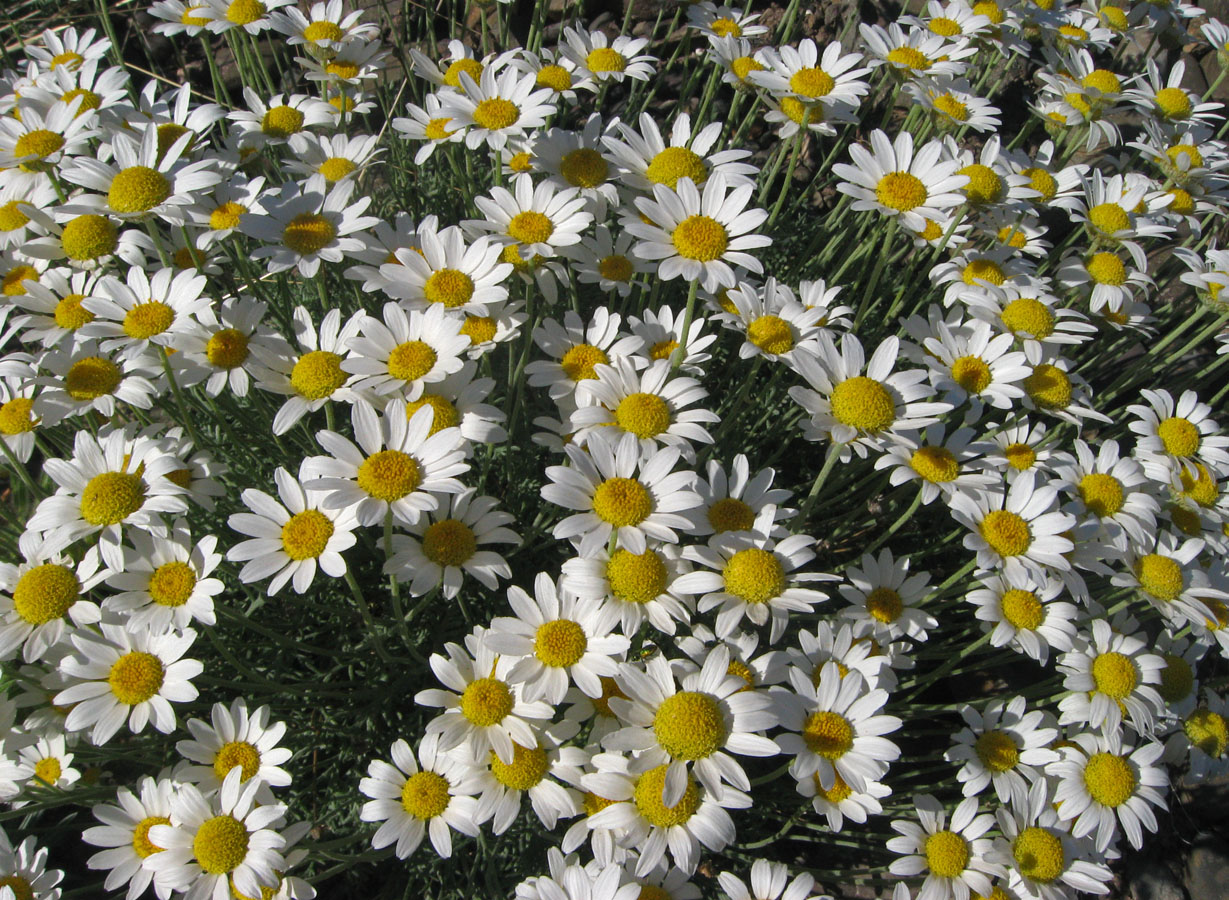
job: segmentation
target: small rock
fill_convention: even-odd
[[[1214,834],[1205,832],[1197,835],[1192,845],[1186,861],[1186,886],[1190,900],[1223,900],[1229,890],[1229,844]]]

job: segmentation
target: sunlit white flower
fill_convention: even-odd
[[[1091,622],[1091,635],[1081,640],[1058,661],[1058,670],[1065,675],[1064,687],[1071,692],[1059,702],[1060,724],[1074,723],[1099,728],[1106,734],[1118,734],[1122,723],[1127,720],[1138,733],[1146,735],[1152,732],[1155,718],[1164,711],[1164,702],[1157,690],[1166,663],[1162,657],[1148,651],[1148,644],[1139,635],[1116,633],[1107,620],[1098,618]]]
[[[131,630],[165,631],[172,627],[182,630],[195,620],[207,625],[215,625],[214,598],[225,587],[220,579],[210,576],[222,561],[222,555],[215,552],[217,537],[207,534],[194,544],[185,519],[176,521],[165,537],[133,528],[127,536],[131,546],[124,547],[124,567],[107,575],[107,585],[119,591],[104,600],[104,607],[124,614],[126,626]]]
[[[199,719],[190,719],[185,723],[193,739],[177,742],[176,749],[184,758],[197,764],[177,771],[177,776],[197,784],[205,791],[220,790],[228,773],[235,768],[240,769],[239,781],[243,783],[254,779],[271,787],[285,787],[291,783],[291,776],[280,766],[291,758],[292,750],[277,746],[286,732],[285,722],[269,723],[270,707],[262,706],[249,713],[246,702],[243,698],[236,698],[229,707],[221,703],[214,703],[209,722]]]

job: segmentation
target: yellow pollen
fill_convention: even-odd
[[[160,159],[183,135],[191,133],[189,129],[177,123],[172,122],[160,124],[157,128],[157,154]],[[191,140],[188,145],[191,146]]]
[[[289,520],[282,526],[281,537],[284,552],[293,560],[298,561],[318,558],[325,550],[330,539],[334,533],[335,527],[332,521],[318,510],[310,509],[291,516]]]
[[[970,852],[968,842],[960,835],[948,830],[940,830],[928,836],[925,841],[924,852],[928,868],[933,875],[942,878],[958,878],[968,865]]]
[[[570,348],[562,357],[561,365],[564,372],[571,380],[577,381],[597,378],[594,367],[599,364],[609,364],[609,358],[601,349],[589,344],[577,344]]]
[[[1059,33],[1063,38],[1071,39],[1075,42],[1080,42],[1088,40],[1089,36],[1087,31],[1076,26],[1068,25],[1064,25],[1059,28]]]
[[[793,349],[794,343],[793,331],[786,321],[773,314],[767,314],[759,317],[749,325],[747,330],[748,340],[767,354],[780,355],[786,353]]]
[[[78,401],[93,400],[103,396],[112,394],[121,381],[122,375],[118,366],[109,360],[99,357],[87,357],[72,364],[65,377],[65,389],[71,398]]]
[[[247,781],[259,772],[261,757],[259,751],[250,743],[246,741],[231,741],[223,745],[216,754],[213,765],[214,774],[220,780],[224,780],[226,776],[233,768],[237,767],[241,768],[241,781]]]
[[[960,25],[955,21],[949,18],[943,17],[935,17],[927,23],[928,29],[933,33],[945,37],[952,37],[962,33]]]
[[[563,178],[574,187],[585,188],[595,188],[605,183],[608,179],[609,168],[607,162],[598,151],[588,148],[579,148],[566,154],[561,158],[560,171]]]
[[[1166,452],[1174,456],[1183,457],[1192,457],[1198,452],[1201,442],[1201,435],[1198,427],[1185,418],[1176,416],[1167,418],[1160,422],[1157,431],[1158,435]]]
[[[508,128],[515,124],[520,118],[520,111],[516,104],[503,98],[495,97],[478,102],[473,114],[473,119],[479,127],[490,130],[499,130]]]
[[[1083,502],[1088,511],[1101,518],[1112,517],[1122,509],[1124,502],[1124,492],[1122,483],[1111,475],[1100,473],[1090,473],[1082,478],[1078,484],[1078,491]]]
[[[827,95],[835,88],[835,81],[831,76],[818,67],[801,68],[789,78],[789,90],[798,95],[810,99],[817,99]]]
[[[1003,23],[1005,19],[1005,15],[998,3],[994,0],[980,0],[971,7],[975,15],[986,15],[993,25],[999,25]]]
[[[170,818],[163,816],[149,816],[138,822],[134,828],[132,842],[132,847],[137,856],[142,859],[165,849],[153,843],[149,836],[150,829],[157,825],[171,825]]]
[[[139,475],[122,472],[105,472],[91,478],[82,492],[80,506],[82,518],[92,525],[107,526],[119,523],[140,509],[145,501],[145,484]]]
[[[719,702],[709,694],[696,691],[682,691],[667,698],[661,703],[654,717],[653,728],[658,742],[670,757],[677,760],[693,760],[706,758],[721,748],[727,739],[729,731]]]
[[[112,664],[108,677],[108,683],[114,696],[122,705],[136,705],[147,701],[154,696],[163,685],[166,670],[158,656],[142,651],[132,651],[121,656]]]
[[[587,56],[585,64],[589,71],[596,74],[625,71],[628,61],[622,54],[608,47],[594,48]]]
[[[969,261],[963,270],[961,276],[964,283],[972,286],[983,281],[995,285],[1002,285],[1006,279],[1004,272],[998,264],[989,259],[976,258]]]
[[[1002,773],[1015,767],[1019,761],[1020,752],[1015,740],[1011,735],[999,730],[994,730],[983,733],[975,742],[975,751],[979,759],[986,768],[995,773]]]
[[[741,37],[742,33],[742,29],[736,21],[726,17],[720,17],[713,20],[709,26],[710,30],[716,35],[720,37]]]
[[[337,229],[333,222],[322,214],[304,213],[296,216],[283,228],[282,243],[289,249],[302,256],[309,256],[317,253],[332,243],[337,236]]]
[[[725,253],[729,242],[728,233],[723,225],[710,217],[703,215],[692,215],[680,222],[671,235],[672,243],[679,255],[685,258],[702,262],[709,262],[719,258]]]
[[[1167,666],[1161,670],[1161,682],[1157,686],[1157,690],[1165,701],[1170,704],[1175,704],[1189,696],[1194,687],[1194,675],[1191,665],[1180,656],[1172,654],[1162,654]]]
[[[904,606],[902,599],[896,590],[886,587],[877,587],[866,596],[866,609],[873,619],[884,624],[890,624],[896,621],[903,612]]]
[[[1128,22],[1124,8],[1108,3],[1098,10],[1098,17],[1107,27],[1117,31],[1122,31],[1126,29]]]
[[[587,637],[582,627],[573,620],[559,619],[546,622],[537,628],[534,644],[534,653],[538,660],[548,667],[566,668],[577,664],[583,657],[587,648]]]
[[[436,364],[438,356],[435,350],[428,344],[420,340],[410,340],[395,347],[390,353],[388,361],[388,372],[392,377],[409,382],[418,380],[429,374]]]
[[[229,370],[240,366],[249,357],[249,338],[243,332],[233,328],[227,328],[215,332],[206,343],[205,355],[209,363],[215,367]]]
[[[573,83],[571,73],[563,67],[555,64],[551,64],[542,67],[537,73],[535,81],[537,87],[548,87],[557,92],[563,92],[571,89]]]
[[[598,263],[598,270],[601,277],[607,280],[622,283],[629,282],[634,273],[633,263],[625,256],[616,254],[605,257]],[[670,354],[668,352],[665,356],[656,358],[664,358]]]
[[[1009,302],[1004,308],[1001,315],[1002,320],[1007,329],[1017,336],[1022,335],[1040,340],[1050,336],[1054,330],[1055,317],[1048,307],[1036,298],[1021,297]]]
[[[756,512],[745,502],[736,498],[722,498],[711,504],[707,511],[707,520],[716,533],[749,530],[753,527]]]
[[[470,301],[474,292],[474,284],[471,278],[463,272],[454,269],[444,268],[432,273],[425,283],[423,288],[426,299],[431,303],[440,303],[450,309],[462,306]]]
[[[74,118],[84,115],[87,111],[99,109],[103,98],[97,93],[84,88],[76,88],[65,93],[60,97],[60,102],[67,106],[80,96],[81,101]]]
[[[81,585],[72,569],[58,564],[46,563],[29,570],[21,576],[12,592],[14,610],[23,621],[33,626],[39,626],[63,617],[80,596]]]
[[[829,760],[839,759],[852,749],[854,741],[854,731],[850,722],[841,714],[830,711],[817,711],[809,715],[802,726],[802,737],[809,751]]]
[[[1086,88],[1091,88],[1103,94],[1115,94],[1121,90],[1121,82],[1116,74],[1104,69],[1095,69],[1081,79],[1081,85]]]
[[[1203,166],[1203,156],[1194,144],[1184,144],[1178,143],[1167,148],[1166,153],[1175,168],[1181,168],[1182,162],[1185,159],[1187,171]]]
[[[61,235],[61,244],[69,260],[80,262],[92,261],[111,254],[118,246],[118,231],[109,219],[102,215],[84,214],[73,218],[64,225]]]
[[[584,791],[582,798],[582,804],[585,815],[590,817],[595,815],[602,810],[612,805],[617,801],[607,799],[599,796],[588,791]]]
[[[1052,364],[1042,363],[1034,367],[1032,372],[1022,381],[1025,392],[1039,409],[1052,411],[1064,409],[1069,406],[1072,400],[1072,386],[1069,376],[1062,370]]]
[[[671,424],[671,412],[667,403],[659,395],[640,392],[628,395],[618,405],[614,412],[615,422],[625,431],[630,432],[642,439],[652,439],[667,431]]]
[[[1192,215],[1195,211],[1194,199],[1189,192],[1181,188],[1173,188],[1166,192],[1173,198],[1168,208],[1170,212],[1181,215]]]
[[[608,704],[611,698],[628,699],[626,694],[621,690],[613,678],[606,676],[599,676],[603,694],[598,698],[590,698],[597,714],[608,719],[614,719],[615,715]]]
[[[1064,100],[1085,117],[1091,117],[1093,112],[1092,108],[1088,100],[1081,94],[1077,92],[1069,92],[1064,95]],[[1061,125],[1067,125],[1067,118],[1060,113],[1053,111],[1050,115],[1051,119]]]
[[[654,156],[645,172],[645,177],[652,183],[666,185],[672,189],[676,189],[679,178],[688,177],[698,186],[707,181],[708,171],[702,158],[686,147],[669,147]]]
[[[1083,778],[1086,789],[1093,800],[1103,806],[1112,808],[1120,806],[1129,800],[1134,793],[1137,783],[1137,779],[1131,764],[1126,758],[1106,752],[1093,754],[1084,769]]]
[[[175,312],[171,307],[160,301],[153,300],[133,306],[126,314],[121,327],[127,335],[135,340],[145,340],[165,332],[171,327],[175,318]]]
[[[172,608],[181,606],[187,602],[196,586],[197,578],[195,570],[183,561],[171,561],[160,566],[151,573],[148,590],[152,600],[159,605]]]
[[[1117,203],[1103,203],[1092,207],[1088,214],[1088,220],[1096,231],[1104,235],[1111,236],[1116,233],[1130,229],[1130,220],[1126,212]]]
[[[0,434],[12,436],[33,431],[36,423],[32,413],[33,400],[25,397],[17,397],[0,405]]]
[[[1003,557],[1012,557],[1025,553],[1031,545],[1032,538],[1028,523],[1017,514],[1006,510],[991,510],[979,524],[979,532],[990,548]]]
[[[639,525],[653,512],[654,504],[652,496],[648,490],[641,482],[631,478],[614,477],[604,481],[596,487],[593,500],[593,511],[602,520],[616,527],[629,527]]]
[[[31,266],[22,264],[14,267],[5,274],[0,284],[4,295],[14,297],[24,296],[28,291],[23,284],[27,281],[39,282],[38,272]]]
[[[1134,564],[1134,572],[1143,590],[1155,598],[1164,602],[1171,602],[1178,599],[1185,587],[1184,575],[1180,564],[1172,558],[1155,553],[1151,553],[1140,557]]]
[[[451,401],[444,397],[436,394],[424,393],[418,400],[408,403],[406,409],[407,420],[412,418],[414,413],[425,406],[430,406],[433,412],[433,417],[428,436],[433,435],[445,428],[457,426],[460,421],[460,414]]]
[[[1096,655],[1093,661],[1091,671],[1096,691],[1117,700],[1122,700],[1131,694],[1138,682],[1138,674],[1134,663],[1128,656],[1116,651],[1110,651]]]
[[[932,61],[920,51],[913,47],[903,46],[892,49],[886,56],[887,61],[898,67],[921,71],[929,70]]]
[[[20,169],[27,172],[50,172],[53,166],[45,161],[47,157],[61,150],[65,144],[65,138],[58,133],[44,129],[36,129],[26,132],[17,139],[14,146],[13,154],[16,158],[33,157],[19,164]]]
[[[1020,173],[1030,177],[1029,187],[1041,194],[1040,201],[1047,204],[1056,196],[1058,187],[1057,181],[1052,174],[1040,167],[1024,168]]]
[[[479,727],[487,727],[498,724],[511,712],[514,706],[514,698],[506,683],[496,678],[488,677],[475,680],[466,687],[461,697],[460,706],[463,716],[472,724]]]
[[[470,339],[471,346],[476,346],[494,340],[497,332],[497,322],[492,316],[481,316],[467,315],[459,330],[460,334],[464,335]]]
[[[342,42],[345,35],[338,23],[326,20],[312,21],[304,30],[303,37],[308,41],[313,43],[330,42]]]
[[[425,136],[428,140],[437,141],[445,140],[452,135],[456,133],[455,130],[449,130],[447,126],[451,119],[447,117],[442,117],[429,120],[424,129]]]
[[[730,64],[731,70],[739,80],[745,82],[749,74],[754,71],[762,71],[765,67],[751,56],[744,56],[734,59]]]
[[[340,368],[341,356],[328,351],[316,350],[303,354],[295,364],[291,371],[290,380],[291,385],[300,396],[310,400],[322,399],[330,396],[345,383],[349,376]]]
[[[969,116],[968,106],[949,93],[932,97],[932,105],[937,109],[952,119],[961,122],[967,121]]]
[[[1155,96],[1154,103],[1161,116],[1172,121],[1180,121],[1189,118],[1192,112],[1192,103],[1187,93],[1179,88],[1167,87],[1158,91]]]
[[[665,828],[684,825],[700,809],[701,801],[699,789],[693,777],[688,772],[686,788],[682,796],[674,806],[666,806],[663,800],[667,765],[662,765],[648,771],[637,778],[633,792],[633,798],[638,812],[652,827]]]
[[[554,224],[549,217],[537,211],[530,210],[519,213],[510,220],[507,229],[507,234],[515,240],[523,244],[532,244],[543,243],[549,240],[554,231]]]
[[[924,184],[918,177],[907,172],[898,172],[886,173],[878,182],[875,188],[876,199],[882,206],[901,212],[909,211],[924,204],[928,198],[928,193]]]
[[[302,130],[305,123],[305,114],[298,109],[285,105],[269,108],[261,118],[261,125],[262,133],[273,138],[285,138]]]
[[[420,771],[409,776],[402,788],[400,801],[403,809],[409,815],[421,821],[426,821],[441,815],[447,808],[450,802],[450,783],[443,775],[430,771]]]
[[[1187,468],[1183,467],[1180,473],[1180,482],[1182,486],[1181,495],[1206,508],[1215,507],[1220,494],[1220,490],[1217,482],[1211,475],[1208,469],[1201,463],[1196,462],[1197,478],[1192,478]],[[4,427],[0,425],[0,431]]]
[[[837,805],[846,800],[853,794],[853,790],[841,777],[839,773],[834,773],[833,786],[829,789],[823,788],[817,771],[812,777],[816,795],[822,798],[829,803]]]
[[[0,232],[11,232],[24,227],[31,220],[20,208],[20,204],[24,202],[23,200],[11,200],[0,206]]]
[[[476,84],[480,82],[484,67],[480,61],[470,58],[461,58],[452,62],[447,68],[444,74],[444,84],[454,88],[461,88],[460,76],[463,73],[469,75]]]
[[[944,230],[938,223],[928,218],[925,221],[925,228],[918,234],[922,239],[930,242],[934,242],[943,236]]]
[[[347,177],[356,171],[357,165],[354,161],[345,157],[331,157],[318,166],[317,172],[323,176],[328,183],[335,183]]]
[[[990,167],[980,164],[971,164],[959,170],[958,174],[965,175],[969,180],[965,190],[966,197],[972,206],[981,206],[994,203],[1001,199],[1003,192],[1003,182],[999,175]]]
[[[372,497],[390,503],[401,499],[418,488],[422,475],[418,462],[411,456],[398,450],[386,449],[372,454],[358,467],[356,479],[359,487]]]
[[[121,170],[113,179],[108,194],[108,202],[111,208],[120,214],[130,214],[147,212],[165,201],[171,194],[171,184],[164,175],[155,169],[138,165]]]
[[[771,551],[753,547],[737,551],[725,564],[722,571],[726,591],[749,604],[766,603],[779,596],[788,587],[785,573],[779,559]]]
[[[953,481],[959,474],[959,463],[950,451],[940,446],[923,446],[911,454],[910,466],[918,475],[928,482],[939,484]]]
[[[749,665],[738,659],[732,658],[727,667],[727,674],[736,676],[745,682],[746,687],[738,689],[740,693],[755,686],[756,682],[756,677],[754,672]]]
[[[888,429],[896,420],[896,406],[894,397],[883,383],[865,376],[855,376],[837,384],[830,395],[831,414],[842,424],[865,432],[874,433]]]
[[[476,536],[469,526],[456,519],[445,519],[434,523],[427,528],[422,539],[423,554],[430,560],[443,567],[451,566],[457,567],[472,557],[477,547]]]
[[[1050,830],[1039,826],[1031,826],[1022,830],[1012,843],[1012,854],[1019,872],[1027,879],[1045,884],[1055,881],[1066,870],[1066,858],[1061,839]]]
[[[624,602],[639,604],[650,602],[665,591],[668,576],[665,564],[654,550],[648,549],[642,554],[634,554],[624,548],[617,548],[611,556],[606,568],[606,577],[611,587],[611,593],[618,599]]]
[[[503,763],[494,752],[490,753],[489,760],[492,776],[502,785],[516,791],[528,791],[542,781],[549,769],[549,760],[545,750],[539,747],[530,749],[514,742],[513,751],[513,762]]]
[[[981,358],[974,356],[964,356],[955,360],[951,370],[953,379],[969,394],[980,394],[989,386],[992,380],[992,374],[989,366]]]
[[[1183,724],[1183,730],[1190,742],[1208,756],[1214,759],[1220,759],[1226,755],[1226,750],[1229,746],[1229,728],[1224,717],[1206,708],[1198,708],[1187,717]]]
[[[1044,607],[1034,592],[1012,588],[1003,594],[1000,600],[1004,619],[1015,628],[1028,631],[1035,631],[1044,622]]]
[[[266,14],[267,8],[261,0],[234,0],[228,6],[226,12],[227,20],[236,25],[243,26],[251,24],[257,21]]]

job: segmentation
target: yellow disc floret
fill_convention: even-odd
[[[775,554],[761,548],[752,547],[738,551],[725,562],[722,572],[727,592],[750,604],[766,603],[777,597],[786,589],[787,583],[784,569]]]
[[[295,364],[290,375],[290,383],[299,395],[309,400],[323,399],[331,395],[346,382],[349,376],[341,368],[341,356],[328,351],[316,350],[303,354]]]
[[[473,120],[479,127],[490,130],[499,130],[508,128],[515,124],[520,118],[520,109],[512,102],[500,97],[494,97],[480,101],[473,112]]]
[[[1021,830],[1012,844],[1013,857],[1020,873],[1027,879],[1044,884],[1052,883],[1066,870],[1066,858],[1061,839],[1050,830],[1039,826],[1031,826]]]
[[[1172,121],[1181,121],[1189,118],[1193,109],[1189,94],[1177,87],[1167,87],[1157,91],[1154,100],[1155,107],[1162,117]]]
[[[641,524],[652,512],[654,507],[652,495],[640,481],[630,478],[614,477],[604,481],[596,487],[593,500],[593,511],[602,520],[616,527],[629,527]]]
[[[534,654],[543,665],[558,668],[566,668],[574,665],[582,659],[587,649],[588,641],[584,629],[576,622],[565,618],[546,622],[537,628],[534,641]]]
[[[138,303],[127,311],[122,322],[123,331],[133,340],[145,340],[163,333],[169,329],[175,320],[175,310],[164,302],[154,300],[148,302]]]
[[[1138,674],[1135,664],[1128,656],[1116,651],[1107,651],[1096,656],[1092,662],[1091,673],[1096,691],[1117,700],[1122,700],[1133,692],[1138,682]]]
[[[548,772],[550,764],[545,750],[539,747],[530,749],[514,742],[513,749],[513,761],[505,764],[492,750],[489,759],[492,776],[502,785],[516,791],[527,791],[539,784]]]
[[[887,208],[901,212],[909,211],[924,204],[928,198],[928,193],[923,181],[908,172],[892,172],[884,175],[876,184],[875,191],[877,201]]]
[[[388,360],[388,372],[392,377],[409,382],[418,380],[430,373],[437,363],[438,356],[435,350],[426,342],[419,340],[410,340],[399,345],[391,351]]]
[[[208,362],[215,367],[229,370],[242,365],[249,356],[249,337],[238,329],[226,328],[212,334],[206,344],[205,353]]]
[[[678,180],[685,177],[691,179],[695,185],[700,186],[707,180],[708,171],[703,159],[698,155],[686,147],[668,147],[655,155],[648,165],[644,174],[647,180],[655,184],[662,184],[672,189],[676,189]]]
[[[549,217],[540,212],[529,210],[517,214],[509,222],[506,233],[515,240],[524,244],[536,244],[548,241],[554,231],[554,224]]]
[[[82,491],[80,506],[82,518],[92,525],[104,527],[120,523],[141,508],[145,503],[146,485],[139,475],[122,472],[105,472],[92,477]]]
[[[564,179],[574,187],[594,189],[608,180],[609,168],[608,163],[599,152],[590,148],[580,148],[564,154],[560,162],[560,172]]]
[[[220,815],[207,820],[199,827],[193,841],[193,853],[200,867],[208,874],[219,875],[231,872],[240,866],[247,857],[251,837],[244,824],[230,815]]]
[[[747,530],[752,528],[755,518],[755,511],[746,503],[740,499],[727,497],[718,500],[711,504],[707,511],[708,522],[716,533]]]
[[[641,604],[649,602],[664,592],[668,578],[667,567],[657,552],[650,548],[642,554],[634,554],[624,548],[617,548],[611,555],[606,567],[606,577],[610,585],[611,592],[618,600],[629,603]]]
[[[476,550],[477,540],[473,530],[460,520],[448,518],[432,523],[425,531],[422,538],[422,547],[424,555],[431,561],[443,567],[460,565],[471,558]]]
[[[409,776],[402,788],[400,801],[403,809],[409,815],[421,821],[426,821],[441,815],[447,808],[450,802],[450,782],[442,775],[429,771],[420,771]]]
[[[700,808],[701,800],[699,788],[692,776],[687,773],[687,784],[682,796],[674,806],[666,806],[663,800],[666,774],[668,766],[662,765],[648,771],[637,778],[633,791],[633,798],[638,812],[651,826],[663,828],[685,825]]]
[[[65,377],[65,389],[71,398],[78,401],[93,400],[103,396],[112,394],[118,386],[122,378],[122,373],[118,366],[110,360],[99,357],[87,357],[72,363]]]
[[[1133,568],[1142,590],[1159,600],[1169,602],[1176,600],[1185,588],[1185,579],[1181,565],[1175,559],[1156,553],[1149,553],[1138,558]]]
[[[162,686],[165,678],[165,669],[161,660],[156,655],[141,651],[131,651],[119,657],[111,666],[108,677],[108,683],[112,693],[121,704],[136,705],[147,701],[155,695]]]
[[[852,749],[854,741],[854,729],[850,722],[841,714],[831,711],[817,711],[809,715],[803,725],[801,735],[809,751],[829,760],[839,759]]]
[[[990,385],[993,376],[989,365],[977,356],[968,355],[957,358],[953,363],[951,369],[953,379],[969,394],[980,394]]]
[[[1013,557],[1027,552],[1032,542],[1032,536],[1028,523],[1016,513],[1006,510],[992,510],[986,514],[979,526],[979,532],[990,548],[1003,557]]]
[[[67,566],[51,563],[44,563],[29,570],[20,577],[12,592],[14,610],[23,621],[34,627],[63,617],[80,596],[81,585],[74,571]]]
[[[337,228],[331,220],[322,214],[314,213],[303,213],[294,217],[283,229],[282,242],[289,249],[303,256],[315,254],[329,245],[337,236]]]
[[[990,730],[977,737],[974,748],[979,760],[986,768],[995,773],[1005,772],[1015,767],[1019,761],[1020,751],[1015,739],[1008,733],[998,730]]]
[[[158,566],[151,574],[147,591],[155,604],[173,608],[184,605],[191,596],[196,586],[197,574],[189,564],[182,561],[175,560]]]
[[[218,751],[214,759],[213,768],[215,775],[221,782],[233,768],[237,767],[241,768],[241,779],[245,782],[258,773],[262,757],[256,747],[247,741],[238,740],[225,743]]]
[[[1080,497],[1088,511],[1101,518],[1112,517],[1120,511],[1124,504],[1124,491],[1122,483],[1112,475],[1101,473],[1091,473],[1082,477],[1077,486]]]
[[[1086,263],[1086,269],[1090,277],[1095,283],[1113,287],[1120,286],[1126,283],[1127,277],[1125,266],[1120,258],[1116,254],[1106,251],[1102,251],[1093,254]]]
[[[940,830],[927,836],[924,846],[924,853],[929,870],[932,874],[941,878],[957,878],[963,873],[969,862],[970,851],[968,841],[960,835],[950,830]]]
[[[1118,232],[1129,230],[1130,226],[1130,220],[1125,210],[1116,203],[1102,203],[1092,207],[1088,213],[1088,221],[1096,231],[1103,235],[1113,235]]]
[[[1184,457],[1194,456],[1200,448],[1201,438],[1199,428],[1184,417],[1173,416],[1165,419],[1159,423],[1157,433],[1164,447],[1165,452],[1175,456]]]
[[[1107,807],[1116,808],[1127,802],[1135,792],[1137,781],[1135,772],[1129,759],[1105,751],[1091,755],[1083,772],[1084,784],[1093,801]]]
[[[34,430],[36,421],[32,413],[33,399],[26,397],[16,397],[11,400],[0,404],[0,434],[11,436],[30,432]]]
[[[789,89],[795,94],[812,100],[827,96],[835,87],[835,80],[822,69],[817,67],[806,67],[800,69],[789,78]]]
[[[422,476],[421,469],[415,458],[402,451],[387,449],[372,454],[358,467],[356,479],[359,487],[372,497],[389,502],[398,500],[418,489]]]
[[[170,818],[163,816],[149,816],[138,822],[133,830],[132,847],[138,858],[143,859],[157,852],[162,852],[165,848],[160,847],[152,842],[149,837],[150,830],[157,825],[171,825]]]
[[[511,691],[506,683],[496,677],[478,678],[468,685],[461,696],[460,707],[463,716],[474,725],[480,727],[487,727],[498,724],[511,712],[514,706],[514,699]]]
[[[155,169],[139,165],[122,169],[112,181],[108,194],[108,202],[111,208],[122,214],[131,214],[147,212],[165,201],[171,195],[172,185],[163,174]]]
[[[720,258],[725,252],[729,243],[729,236],[724,226],[711,217],[703,215],[691,215],[676,226],[671,235],[672,244],[681,257],[702,262],[709,262]]]
[[[997,202],[1003,194],[1003,183],[1001,177],[990,167],[980,164],[971,164],[960,169],[958,173],[968,178],[968,183],[965,188],[965,194],[969,203],[974,206],[982,206]]]
[[[684,760],[704,759],[724,746],[729,731],[719,700],[707,693],[696,691],[681,691],[663,700],[654,716],[653,727],[658,743],[673,759]]]
[[[842,424],[865,432],[876,433],[888,428],[896,421],[896,406],[894,396],[883,383],[865,376],[855,376],[837,384],[830,395],[831,414]]]
[[[284,552],[293,560],[317,559],[324,551],[335,530],[334,522],[318,510],[309,509],[293,515],[282,527],[281,536]]]
[[[302,130],[305,123],[304,113],[298,109],[284,105],[270,108],[262,117],[261,124],[262,132],[269,137],[278,138],[285,138]]]
[[[97,260],[114,252],[118,246],[118,233],[115,227],[106,216],[93,214],[85,214],[74,217],[66,223],[61,234],[61,244],[68,259],[77,262],[84,262]]]
[[[665,400],[656,394],[637,392],[629,395],[620,401],[614,412],[614,418],[620,428],[643,439],[651,439],[667,431],[671,424],[671,412]]]
[[[590,71],[596,74],[625,71],[628,61],[624,55],[608,47],[598,47],[588,53],[585,64]]]
[[[899,593],[892,588],[881,586],[870,591],[866,598],[866,609],[873,619],[884,624],[890,624],[898,619],[904,610],[904,603]]]
[[[1044,606],[1034,592],[1023,589],[1013,588],[1003,594],[1000,600],[1004,619],[1015,628],[1028,631],[1035,631],[1044,622]]]
[[[573,381],[577,381],[596,378],[595,366],[599,364],[609,364],[609,359],[606,353],[593,345],[581,343],[569,348],[564,354],[561,361],[561,366],[565,374]]]
[[[1224,758],[1229,747],[1229,727],[1223,716],[1207,708],[1197,708],[1183,722],[1183,731],[1192,744],[1214,760]]]
[[[788,322],[773,314],[766,314],[758,317],[748,326],[747,333],[748,340],[765,353],[776,355],[784,354],[793,349],[794,343],[793,331]]]
[[[1036,298],[1020,297],[1009,302],[1004,308],[1001,314],[1002,320],[1007,329],[1017,336],[1021,335],[1040,340],[1047,338],[1054,332],[1055,316],[1047,306]]]
[[[1039,409],[1051,411],[1064,409],[1071,404],[1073,389],[1069,376],[1061,369],[1049,363],[1039,363],[1023,381],[1023,386],[1027,395]]]

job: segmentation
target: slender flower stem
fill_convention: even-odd
[[[693,321],[698,289],[698,282],[692,281],[689,288],[683,323],[680,335],[682,339],[671,355],[671,368],[672,372],[676,371],[682,363],[686,354],[686,347],[692,322]]]
[[[830,446],[823,466],[817,475],[799,513],[798,517],[794,520],[801,527],[805,527],[813,508],[832,469],[841,455],[844,445],[839,443],[833,442]]]

